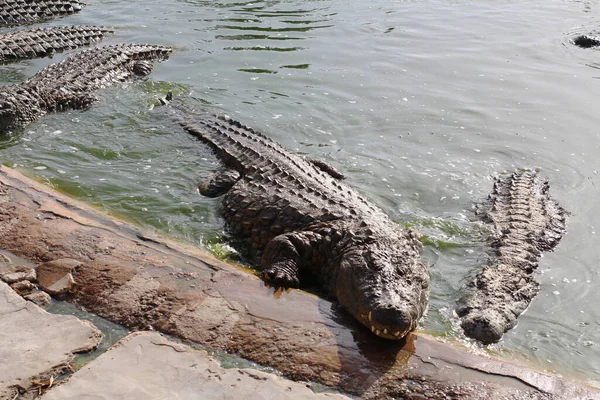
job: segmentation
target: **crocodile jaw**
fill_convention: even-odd
[[[387,339],[400,340],[415,328],[426,307],[429,282],[425,267],[418,259],[399,251],[394,247],[386,247],[388,240],[382,240],[348,252],[342,257],[337,277],[336,296],[341,305],[359,321],[378,336]]]

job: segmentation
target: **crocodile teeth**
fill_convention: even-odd
[[[383,332],[383,334],[387,335],[388,334],[388,330],[386,329],[384,329]]]
[[[372,332],[375,332],[375,328],[373,325],[371,328]]]
[[[370,311],[368,315],[368,320],[371,321],[372,321],[372,312]]]
[[[398,331],[394,333],[395,338],[396,337],[399,337],[401,333],[401,331]]]
[[[380,334],[380,330],[377,329],[375,332],[378,337]]]

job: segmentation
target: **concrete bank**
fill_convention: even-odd
[[[73,277],[73,285],[60,295],[88,310],[134,330],[152,328],[217,350],[229,352],[276,369],[286,376],[298,380],[316,381],[364,398],[459,399],[600,399],[600,392],[584,385],[503,361],[479,356],[423,335],[411,334],[403,342],[392,342],[377,338],[329,302],[298,290],[275,292],[256,278],[189,246],[140,233],[136,228],[108,217],[24,177],[3,166],[0,170],[0,247],[38,264],[55,261]]]
[[[195,350],[187,346],[169,341],[156,332],[139,332],[127,336],[101,356],[74,374],[65,384],[58,386],[42,396],[42,400],[83,400],[87,399],[102,400],[138,400],[167,399],[210,400],[235,399],[260,400],[282,399],[299,400],[349,400],[348,397],[337,394],[315,393],[305,385],[287,380],[271,374],[251,369],[223,368],[204,351]]]
[[[30,301],[26,301],[5,283],[0,280],[0,399],[12,399],[17,398],[18,393],[29,391],[48,386],[53,378],[68,369],[75,353],[85,352],[94,349],[100,342],[103,334],[91,324],[71,316],[49,314]]]

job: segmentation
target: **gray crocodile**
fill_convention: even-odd
[[[70,0],[5,0],[0,3],[0,27],[11,26],[15,25],[28,24],[48,19],[58,16],[72,14],[81,10],[84,4],[78,1]]]
[[[6,63],[31,58],[51,56],[56,53],[82,46],[92,44],[100,41],[108,34],[113,33],[112,29],[104,27],[90,26],[81,26],[59,26],[47,28],[16,31],[0,34],[0,63]]]
[[[0,131],[19,128],[38,119],[47,113],[71,109],[85,109],[98,99],[93,92],[117,82],[121,82],[135,75],[148,75],[152,69],[152,62],[166,59],[172,50],[168,47],[142,44],[119,44],[86,50],[58,63],[50,65],[22,83],[13,85],[0,87]]]
[[[548,183],[541,180],[537,171],[525,170],[516,172],[505,178],[496,180],[493,191],[489,197],[489,201],[482,206],[479,212],[491,229],[490,244],[494,251],[492,263],[482,269],[468,285],[469,293],[460,300],[456,311],[461,320],[461,325],[466,335],[487,344],[499,341],[504,333],[516,325],[518,316],[527,308],[540,289],[539,283],[534,278],[541,252],[552,250],[559,242],[565,231],[565,211],[548,193],[549,188]]]
[[[427,305],[429,282],[428,272],[419,255],[418,238],[412,231],[400,228],[380,209],[372,204],[342,180],[342,175],[326,162],[309,160],[290,152],[277,143],[258,132],[227,117],[208,115],[190,117],[186,111],[181,124],[185,130],[211,146],[227,168],[200,186],[200,193],[212,197],[223,195],[224,216],[234,234],[246,239],[253,254],[262,266],[262,277],[269,284],[276,287],[298,287],[301,281],[308,276],[316,277],[329,294],[341,304],[351,315],[377,335],[387,339],[400,339],[415,328]]]

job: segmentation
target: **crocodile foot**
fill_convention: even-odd
[[[299,288],[299,280],[297,275],[292,271],[290,266],[286,265],[284,261],[280,263],[274,264],[264,269],[263,268],[262,276],[263,280],[272,286],[290,288]]]

